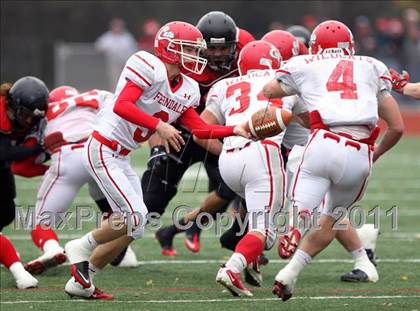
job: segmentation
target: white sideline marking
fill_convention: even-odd
[[[238,298],[229,298],[225,299],[205,299],[189,300],[185,299],[177,300],[109,300],[105,303],[125,303],[129,304],[134,303],[155,303],[159,304],[166,303],[202,303],[225,302],[246,302],[269,301],[276,301],[281,302],[280,298],[246,298],[242,299]],[[332,300],[355,299],[407,299],[420,298],[420,295],[405,296],[401,295],[391,295],[385,296],[313,296],[297,297],[293,297],[289,300],[303,300],[307,299],[314,300]],[[63,299],[61,300],[36,300],[14,301],[1,301],[0,304],[19,304],[42,303],[48,303],[67,302],[71,303],[76,302],[80,302],[89,303],[89,300],[77,299]],[[99,301],[94,302],[98,303]]]

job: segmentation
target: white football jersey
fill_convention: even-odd
[[[57,131],[62,133],[64,138],[68,142],[76,142],[88,138],[93,129],[93,123],[98,111],[109,104],[113,98],[113,94],[107,91],[94,89],[90,91],[68,98],[58,102],[51,103],[48,108],[46,117],[48,122],[45,131],[45,136]]]
[[[289,91],[285,90],[290,94],[299,94],[310,111],[318,110],[324,123],[329,126],[352,125],[365,125],[373,128],[378,120],[378,103],[377,96],[380,91],[385,90],[391,91],[392,87],[390,75],[386,66],[381,62],[371,57],[355,55],[351,56],[338,53],[326,53],[317,55],[305,55],[293,57],[285,65],[277,79],[283,83]]]
[[[115,101],[125,86],[128,80],[138,85],[143,91],[140,99],[136,102],[136,106],[146,113],[162,120],[168,123],[172,123],[178,119],[189,107],[195,107],[199,104],[200,94],[198,83],[185,75],[181,74],[181,80],[174,89],[169,82],[165,65],[159,58],[145,51],[141,51],[132,55],[128,60],[122,72],[117,85],[113,103],[99,112],[94,129],[109,139],[118,141],[123,147],[132,150],[137,148],[139,143],[147,140],[154,132],[146,128],[140,127],[122,118],[113,112]]]
[[[306,112],[306,108],[297,96],[289,96],[282,99],[278,99],[269,101],[262,93],[263,86],[275,77],[276,71],[272,70],[253,70],[242,76],[222,80],[215,84],[210,90],[207,97],[206,109],[213,113],[218,120],[220,124],[231,125],[235,125],[243,123],[250,119],[253,113],[268,105],[272,105],[289,110],[296,114]],[[243,146],[251,140],[238,136],[224,138],[224,149],[229,149]],[[284,133],[278,135],[270,138],[280,144]]]

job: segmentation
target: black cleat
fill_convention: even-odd
[[[282,301],[286,301],[288,300],[292,297],[292,293],[289,289],[288,287],[277,281],[275,281],[272,291],[273,294],[282,299]]]
[[[359,269],[355,269],[350,272],[341,276],[341,281],[348,282],[369,282],[368,276],[366,273]]]
[[[173,248],[173,240],[176,233],[176,230],[174,231],[173,225],[171,226],[164,227],[155,232],[155,237],[158,241],[162,249],[161,253],[165,256],[175,256],[176,252]]]
[[[89,274],[89,265],[88,261],[84,261],[74,264],[73,263],[70,267],[71,273],[75,280],[85,288],[90,288],[92,284],[91,285],[91,280]]]

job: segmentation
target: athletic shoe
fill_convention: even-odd
[[[70,266],[70,270],[72,275],[76,281],[77,282],[85,288],[89,288],[93,285],[92,284],[89,273],[89,263],[88,261],[84,261],[79,263],[73,264]]]
[[[240,277],[240,273],[235,273],[223,265],[222,266],[219,270],[216,277],[216,282],[222,285],[228,289],[234,297],[235,296],[241,296],[241,295],[250,297],[254,295],[242,284]]]
[[[193,233],[192,235],[188,234],[186,234],[186,236],[184,240],[184,244],[187,249],[194,253],[198,253],[200,250],[200,241],[199,234],[197,233]]]
[[[356,261],[354,269],[350,272],[341,276],[341,281],[350,282],[377,282],[379,279],[379,277],[376,269],[372,262],[367,260],[365,260],[361,262]]]
[[[132,248],[129,245],[121,259],[115,265],[115,261],[113,265],[118,267],[129,268],[138,267],[139,265],[136,255]]]
[[[297,280],[297,276],[293,275],[289,270],[287,265],[286,267],[279,271],[275,278],[275,282],[272,291],[273,294],[276,295],[284,301],[286,301],[292,297],[294,287]]]
[[[374,251],[375,250],[369,249],[365,249],[367,255],[369,259],[376,268],[377,264],[376,259],[377,259],[376,254]]]
[[[244,269],[245,279],[246,283],[247,283],[253,286],[260,287],[262,284],[263,279],[259,267],[259,262],[257,258],[256,260],[246,267],[245,271]]]
[[[25,289],[34,288],[38,286],[38,280],[31,275],[30,273],[25,270],[23,270],[16,279],[16,287],[19,289]]]
[[[92,284],[89,288],[85,288],[75,281],[75,280],[73,276],[67,283],[65,287],[65,292],[72,298],[79,298],[97,300],[110,300],[114,299],[114,296],[109,294],[104,293],[103,291],[96,287]]]
[[[25,269],[30,273],[36,275],[40,274],[49,269],[55,267],[64,263],[67,259],[63,249],[55,251],[47,252],[35,259],[29,262],[24,265]]]
[[[81,239],[76,239],[70,241],[65,244],[65,253],[68,259],[71,264],[77,263],[85,261],[88,261],[92,251],[82,246]]]
[[[162,255],[167,256],[174,256],[178,253],[173,248],[173,242],[174,234],[171,232],[173,231],[171,227],[172,226],[170,226],[159,229],[155,234],[155,237],[158,241],[162,249],[161,251]]]
[[[279,257],[283,259],[287,259],[291,257],[297,249],[298,246],[301,238],[301,234],[298,229],[291,227],[289,232],[285,235],[279,236],[278,253]]]

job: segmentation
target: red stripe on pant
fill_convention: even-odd
[[[270,191],[269,206],[269,210],[270,212],[272,208],[273,194],[273,179],[271,165],[269,155],[269,151],[267,146],[265,144],[264,147],[266,155],[268,168],[270,180]]]
[[[102,150],[103,144],[101,144],[100,147],[100,157],[102,164],[105,169],[106,173],[113,184],[117,189],[124,199],[128,205],[130,209],[133,214],[134,221],[135,221],[134,225],[137,226],[138,224],[137,218],[134,213],[134,211],[131,205],[131,204],[123,192],[119,187],[112,177],[108,170],[108,169],[103,159],[103,155]]]
[[[60,173],[60,169],[61,155],[61,149],[58,153],[58,157],[57,174],[56,176],[50,185],[46,193],[43,197],[42,203],[38,214],[40,214],[45,205],[45,201],[46,201],[48,195],[59,177]]]
[[[102,181],[97,174],[93,165],[90,155],[90,151],[91,143],[93,139],[93,136],[89,141],[88,145],[87,149],[88,147],[87,153],[88,151],[88,161],[90,166],[98,181],[102,186],[102,188],[108,195],[118,208],[120,209],[121,213],[123,213],[123,211],[121,207],[118,204],[112,197],[106,189]]]

